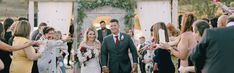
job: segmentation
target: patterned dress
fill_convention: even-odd
[[[42,54],[41,58],[38,59],[38,67],[39,73],[56,73],[56,58],[57,54],[56,49],[60,47],[63,47],[64,46],[64,42],[60,40],[50,40],[44,39],[46,40],[42,40],[42,45],[40,45],[39,53],[40,51]]]

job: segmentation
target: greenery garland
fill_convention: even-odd
[[[131,29],[133,26],[134,15],[135,17],[134,11],[136,4],[135,5],[135,0],[78,0],[78,9],[77,7],[78,12],[77,23],[77,28],[76,30],[78,34],[77,37],[77,45],[79,45],[82,37],[81,29],[82,29],[81,27],[83,23],[83,20],[86,16],[86,12],[85,14],[84,10],[89,10],[94,9],[99,7],[108,6],[114,7],[118,8],[123,9],[127,12],[127,16],[126,14],[124,18],[125,19],[124,23],[126,27]]]
[[[82,25],[83,24],[83,20],[86,16],[85,12],[83,11],[86,10],[94,9],[96,8],[106,6],[110,6],[126,10],[127,14],[124,18],[125,20],[124,22],[126,27],[131,28],[133,27],[133,17],[135,16],[134,12],[135,6],[135,1],[133,0],[91,0],[93,1],[89,0],[79,0],[78,3],[78,16],[77,20],[78,18],[77,22],[78,20],[78,25]]]

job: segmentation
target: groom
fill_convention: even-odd
[[[120,27],[118,20],[114,19],[113,19],[109,22],[111,22],[110,27],[110,29],[112,33],[111,35],[105,37],[102,44],[101,52],[101,56],[102,72],[107,73],[130,73],[132,72],[137,73],[137,61],[138,63],[137,57],[137,53],[136,48],[130,36],[126,34],[122,33],[121,34],[119,29]],[[133,60],[133,64],[131,64],[130,59],[128,54],[129,48],[132,54]]]

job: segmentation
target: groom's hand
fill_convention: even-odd
[[[109,73],[109,68],[107,67],[103,67],[102,70],[103,73]]]
[[[138,68],[137,64],[133,64],[132,68],[133,66],[132,71],[132,73],[138,73],[138,69],[137,66]]]

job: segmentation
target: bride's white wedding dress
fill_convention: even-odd
[[[82,54],[79,48],[77,55],[81,64],[81,73],[101,73],[101,69],[99,59],[99,55],[100,51],[96,48],[91,49],[93,48],[87,48],[88,47],[94,47],[92,46],[85,45],[87,46],[85,46],[87,49],[87,53],[86,51],[85,55],[82,55]],[[92,49],[94,54],[95,54],[94,58],[91,59],[87,61],[87,56],[90,56],[91,54],[90,50],[91,51]]]

